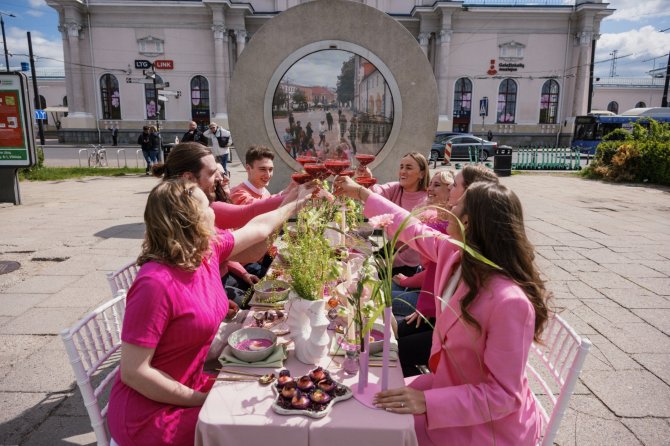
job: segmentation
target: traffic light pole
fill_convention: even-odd
[[[31,73],[33,88],[34,93],[35,109],[41,109],[41,103],[37,83],[35,65],[31,37],[31,32],[27,32],[27,36],[29,53],[29,58],[31,69]],[[42,146],[45,144],[45,139],[42,119],[37,119],[40,142]]]
[[[666,68],[666,72],[664,86],[663,95],[662,100],[661,107],[668,107],[668,94],[670,79],[670,53],[668,53],[668,62]]]

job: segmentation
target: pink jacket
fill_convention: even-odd
[[[426,414],[415,415],[415,428],[420,445],[508,445],[520,446],[536,444],[540,434],[540,416],[526,379],[525,368],[534,332],[534,309],[522,289],[511,280],[501,275],[496,275],[487,282],[468,309],[481,326],[481,333],[461,319],[460,302],[468,288],[461,282],[445,311],[441,311],[440,301],[436,302],[437,312],[431,352],[430,364],[433,374],[408,379],[408,386],[424,391],[427,409]],[[437,264],[434,289],[437,295],[441,295],[453,271],[460,261],[460,249],[451,243],[448,237],[413,219],[399,237],[421,254]],[[366,202],[365,215],[394,214],[394,223],[386,230],[393,234],[408,215],[406,211],[376,195],[371,195]],[[414,238],[420,234],[434,233],[432,237]]]

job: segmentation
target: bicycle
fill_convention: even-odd
[[[91,144],[91,148],[89,152],[88,161],[88,167],[108,167],[106,149],[100,144]]]

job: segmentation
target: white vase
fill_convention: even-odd
[[[289,300],[287,305],[288,317],[287,321],[294,343],[296,356],[298,360],[306,364],[317,364],[320,359],[326,356],[330,339],[327,332],[329,321],[326,316],[325,311],[325,300],[321,299],[313,301],[307,300],[300,297],[292,290],[289,295]]]

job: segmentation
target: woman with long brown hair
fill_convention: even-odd
[[[357,185],[347,178],[337,177],[336,183],[337,190],[351,197],[360,197],[365,203],[365,215],[391,214],[394,222],[385,229],[390,235],[394,234],[405,219],[410,219],[398,238],[437,264],[434,289],[436,294],[436,320],[429,363],[432,374],[407,379],[407,386],[381,392],[374,397],[377,407],[396,413],[414,414],[418,445],[457,444],[528,446],[536,444],[540,434],[541,419],[525,374],[525,368],[532,341],[539,341],[549,315],[547,304],[548,294],[533,262],[534,252],[525,232],[521,202],[512,191],[500,184],[478,182],[472,183],[453,209],[446,235],[440,234],[409,215],[407,211]],[[475,256],[476,251],[496,266],[491,266]],[[465,243],[469,250],[461,249],[453,241]],[[461,233],[459,219],[465,229]]]

